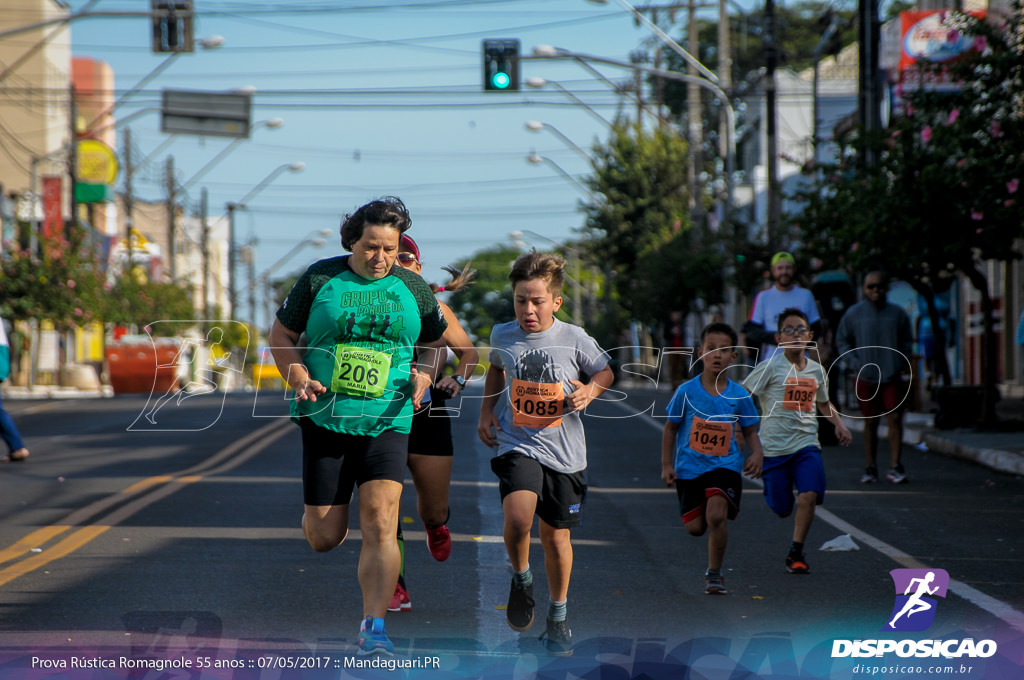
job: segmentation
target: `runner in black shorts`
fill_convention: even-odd
[[[492,459],[491,466],[499,481],[499,490],[501,499],[516,491],[530,491],[537,495],[536,515],[553,527],[561,529],[580,526],[582,519],[582,509],[587,488],[585,472],[560,473],[546,467],[534,458],[530,458],[517,451],[512,451]]]
[[[452,413],[445,408],[445,401],[461,393],[479,360],[478,352],[448,305],[438,301],[448,326],[443,336],[447,351],[431,370],[434,384],[414,416],[408,450],[408,465],[417,493],[417,510],[424,524],[430,553],[438,562],[447,560],[451,551],[451,538],[447,523],[449,516],[449,491],[453,461],[451,422]],[[405,546],[400,517],[397,532],[402,555],[402,564],[389,611],[411,610],[411,601],[405,580]],[[413,238],[402,234],[397,263],[417,274],[423,272],[419,249]],[[443,291],[455,292],[469,284],[476,272],[467,268],[462,271],[446,268],[455,278],[443,287],[430,284],[435,293]],[[453,376],[442,376],[444,367],[450,357],[458,357],[458,366]]]
[[[705,512],[708,499],[716,495],[722,496],[727,502],[727,518],[734,521],[739,511],[742,488],[742,476],[733,470],[722,468],[716,468],[693,479],[675,479],[675,487],[679,501],[681,517],[684,523],[700,518]]]
[[[446,322],[429,287],[417,275],[395,266],[401,234],[411,226],[409,214],[401,200],[389,197],[366,204],[347,217],[341,227],[341,243],[352,255],[325,259],[313,264],[299,278],[280,307],[269,336],[276,366],[294,392],[289,412],[302,427],[304,512],[301,525],[308,542],[316,552],[328,552],[342,543],[348,535],[349,511],[353,487],[359,488],[359,524],[362,535],[358,572],[362,596],[362,618],[357,640],[359,654],[395,653],[383,623],[400,567],[400,550],[392,535],[398,519],[411,415],[431,382],[430,375],[414,367],[414,348],[423,364],[436,363],[436,349],[442,347]]]

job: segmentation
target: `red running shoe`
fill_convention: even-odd
[[[429,551],[435,560],[441,562],[445,561],[449,558],[451,551],[451,539],[449,530],[445,523],[435,528],[426,527],[427,540]]]
[[[400,583],[396,585],[394,594],[388,609],[388,611],[394,612],[411,610],[411,602],[409,594],[405,588]]]

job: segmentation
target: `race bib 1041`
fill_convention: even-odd
[[[689,444],[690,449],[704,455],[721,456],[727,456],[729,453],[733,430],[733,423],[729,421],[711,421],[695,416],[692,422]]]

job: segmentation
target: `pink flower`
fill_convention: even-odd
[[[74,312],[75,316],[79,316],[79,317],[83,315],[83,311],[81,308],[75,307]]]
[[[950,113],[948,118],[947,125],[952,125],[956,121],[960,114],[959,109],[953,109]]]
[[[909,101],[906,105],[906,115],[908,116],[912,116],[914,112],[913,106]]]
[[[984,36],[980,36],[975,39],[974,47],[977,51],[982,52],[987,48],[987,38]]]
[[[961,159],[956,163],[956,167],[961,168],[967,165],[967,159]]]
[[[981,221],[984,217],[984,213],[980,211],[973,211],[971,214],[971,219],[975,221]]]
[[[1019,187],[1019,179],[1015,178],[1007,182],[1006,186],[1008,193],[1012,194],[1016,193]]]
[[[990,135],[997,138],[1002,136],[1001,124],[997,121],[993,120],[990,124]]]
[[[1014,199],[1008,199],[1003,202],[1005,207],[1011,207],[1016,204]]]
[[[67,287],[73,289],[75,288],[76,284],[77,283],[73,280],[68,280],[67,283]]]
[[[927,144],[931,141],[932,137],[932,130],[931,126],[925,126],[920,133],[922,141]]]

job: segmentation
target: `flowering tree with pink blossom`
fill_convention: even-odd
[[[920,67],[940,71],[958,87],[943,89],[920,89],[901,92],[902,104],[894,113],[888,129],[875,136],[861,134],[838,140],[841,151],[837,162],[809,170],[810,181],[794,197],[804,208],[794,216],[810,254],[856,273],[879,267],[910,283],[928,301],[933,331],[940,331],[933,293],[943,290],[957,273],[964,275],[979,293],[984,322],[983,381],[985,386],[984,425],[995,422],[996,348],[993,305],[985,261],[1008,261],[1020,257],[1024,230],[1024,27],[1019,0],[1013,0],[1010,14],[981,19],[951,11],[942,20],[950,32],[974,37],[974,49],[953,62]],[[878,161],[869,165],[862,160],[873,155]]]

